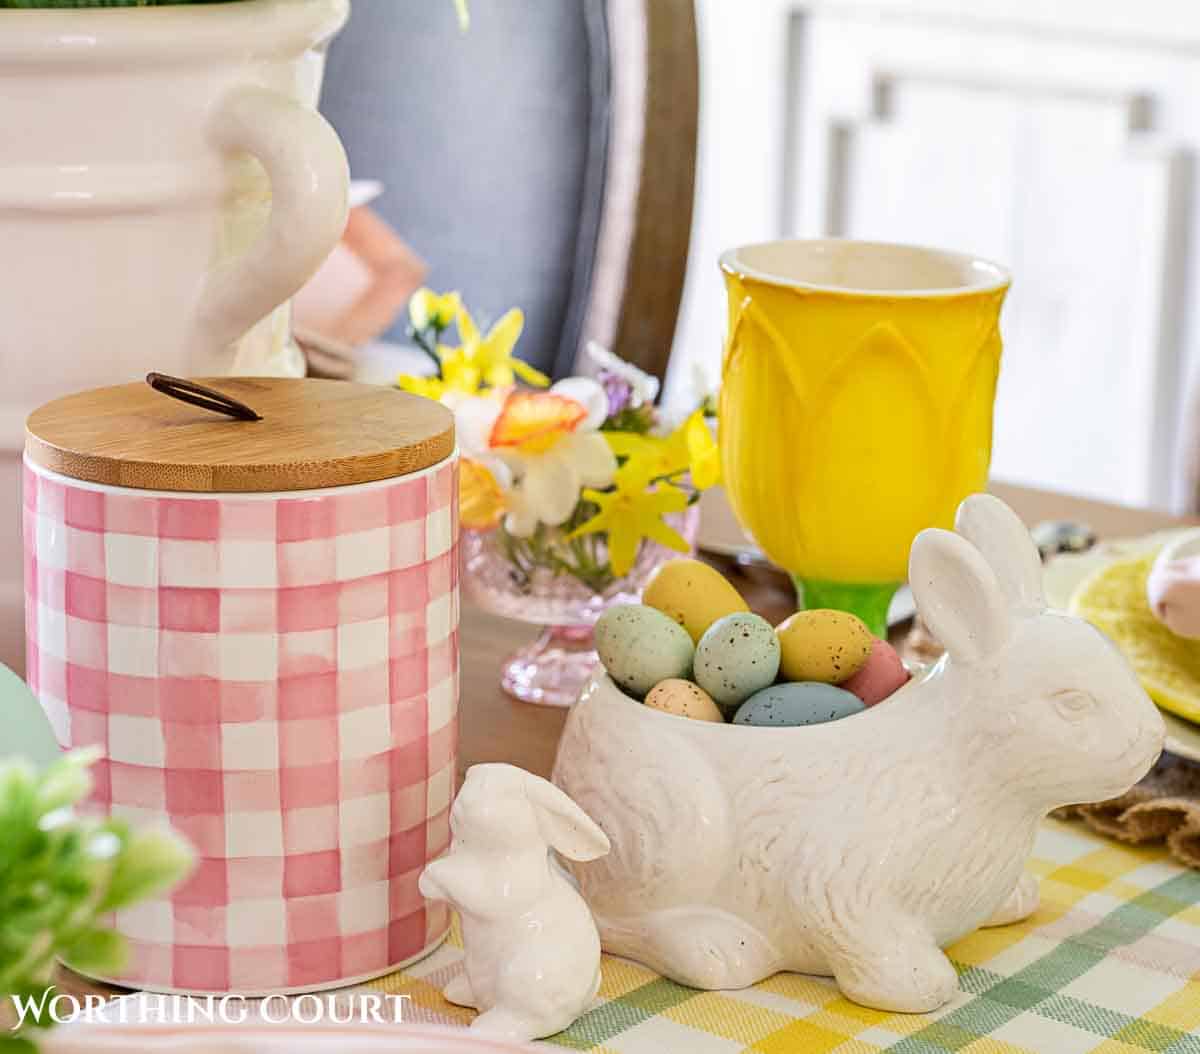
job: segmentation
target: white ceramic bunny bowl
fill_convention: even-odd
[[[980,926],[1017,921],[1037,908],[1036,883],[1023,871],[1039,820],[1059,805],[1103,800],[1123,792],[1146,773],[1162,750],[1164,723],[1115,647],[1088,623],[1045,610],[1037,551],[1012,510],[990,495],[973,495],[960,506],[955,532],[927,529],[913,543],[909,573],[919,612],[948,652],[933,668],[875,707],[837,722],[791,729],[698,722],[656,711],[625,696],[601,670],[568,716],[552,779],[606,831],[613,849],[605,859],[571,865],[596,919],[605,951],[633,958],[682,983],[704,989],[742,988],[781,970],[832,975],[846,996],[867,1006],[901,1012],[929,1012],[957,994],[956,971],[940,949]]]

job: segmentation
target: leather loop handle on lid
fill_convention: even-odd
[[[261,421],[263,417],[250,407],[217,390],[180,378],[155,372],[151,372],[146,375],[146,382],[156,391],[186,403],[240,420],[251,421]]]

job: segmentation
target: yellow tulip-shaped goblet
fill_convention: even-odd
[[[822,240],[772,242],[727,251],[721,258],[729,299],[729,330],[723,361],[719,435],[725,484],[736,516],[768,556],[794,576],[803,606],[840,608],[858,614],[877,635],[885,635],[888,603],[905,576],[911,540],[925,526],[951,527],[958,502],[986,485],[991,448],[993,402],[1000,358],[999,312],[1010,282],[1007,272],[994,264],[956,253],[891,244]]]

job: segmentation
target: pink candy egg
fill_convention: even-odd
[[[890,695],[907,682],[909,675],[895,649],[884,640],[876,639],[865,664],[859,671],[838,686],[856,696],[868,707],[875,705]]]

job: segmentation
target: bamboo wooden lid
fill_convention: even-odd
[[[123,487],[184,492],[266,492],[329,488],[397,477],[428,468],[452,454],[455,442],[453,414],[439,403],[393,389],[333,380],[223,377],[198,382],[254,409],[262,420],[239,420],[178,401],[140,382],[77,393],[51,402],[32,412],[26,423],[26,455],[38,465],[76,479]]]

